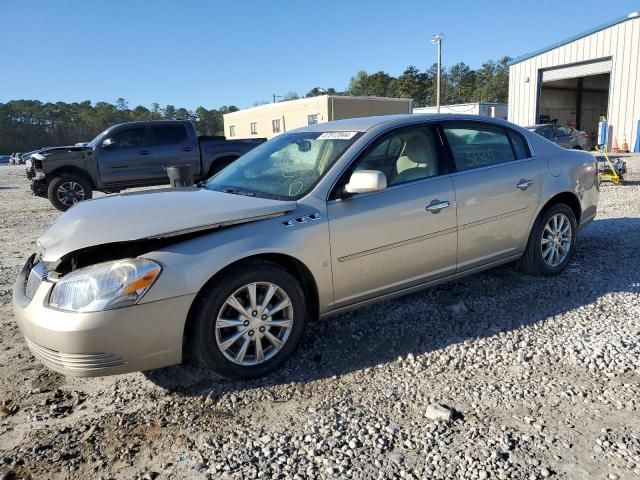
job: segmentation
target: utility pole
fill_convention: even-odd
[[[437,113],[440,113],[441,97],[441,71],[442,49],[442,41],[445,36],[441,33],[433,34],[432,43],[437,45],[438,52],[437,57],[437,100],[436,98],[437,106]]]

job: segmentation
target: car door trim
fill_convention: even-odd
[[[402,287],[398,289],[363,300],[336,307],[320,315],[319,318],[323,319],[337,314],[360,308],[367,305],[373,304],[405,295],[423,290],[429,287],[435,286],[452,280],[460,278],[504,264],[511,262],[521,257],[521,253],[510,256],[471,268],[461,272],[458,272],[414,285]]]
[[[408,245],[421,242],[427,240],[441,236],[457,232],[456,226],[451,228],[412,238],[390,244],[359,252],[337,258],[338,262],[344,262],[358,258]]]
[[[485,224],[504,219],[513,216],[526,213],[530,209],[527,207],[524,208],[508,212],[473,222],[468,223],[460,226],[458,230],[464,230],[468,229]]]

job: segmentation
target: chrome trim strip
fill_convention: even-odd
[[[533,157],[529,157],[527,158],[521,159],[502,162],[484,166],[482,167],[471,168],[466,170],[458,171],[451,174],[452,176],[456,176],[468,174],[486,170],[522,163],[531,161],[536,159]]]
[[[468,223],[463,225],[459,227],[460,230],[464,230],[488,223],[500,220],[513,216],[525,213],[530,209],[526,207],[521,209],[491,217],[473,222]]]
[[[381,252],[415,243],[445,235],[458,232],[456,227],[451,228],[425,235],[409,239],[368,250],[337,258],[339,262],[343,262],[369,255]]]

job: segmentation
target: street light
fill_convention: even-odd
[[[273,103],[276,103],[276,98],[282,98],[282,96],[278,95],[277,96],[274,92],[273,97]]]
[[[437,113],[440,113],[441,83],[441,68],[442,46],[442,40],[444,39],[444,35],[442,33],[438,33],[433,35],[431,42],[435,45],[437,45],[438,50],[437,63]]]

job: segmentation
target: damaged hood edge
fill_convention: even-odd
[[[195,188],[152,190],[117,195],[81,202],[61,215],[37,241],[43,251],[42,259],[47,262],[56,262],[70,253],[101,245],[148,240],[159,240],[246,223],[258,221],[281,215],[295,209],[298,204],[294,201],[283,201],[237,195]]]

